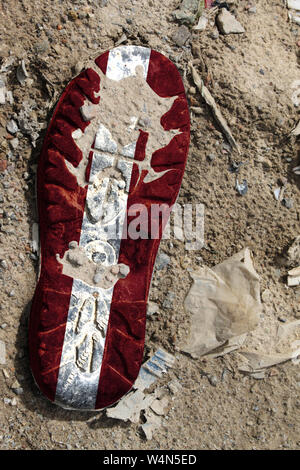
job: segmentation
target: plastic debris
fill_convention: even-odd
[[[106,415],[111,418],[138,423],[140,420],[140,413],[143,411],[147,422],[141,426],[147,439],[151,439],[153,432],[161,423],[161,417],[164,413],[169,401],[166,392],[162,387],[149,394],[145,394],[144,390],[148,388],[170,368],[175,364],[175,357],[159,348],[154,355],[142,366],[138,377],[133,387],[133,390],[120,400],[117,405],[106,410]]]
[[[142,390],[149,388],[157,379],[162,377],[163,374],[167,372],[169,368],[172,368],[175,362],[175,357],[162,349],[158,349],[154,355],[147,361],[142,365],[139,375],[133,387]]]
[[[287,283],[289,287],[297,286],[300,285],[300,266],[296,267],[291,270],[289,270],[288,274]]]
[[[286,1],[288,9],[290,9],[299,10],[300,12],[300,0],[288,0]]]
[[[243,196],[244,195],[248,192],[248,184],[246,179],[243,179],[242,183],[239,183],[238,179],[236,179],[236,183],[235,187],[239,194]]]
[[[207,267],[201,267],[195,272],[191,273],[193,284],[185,300],[185,309],[192,315],[191,322],[191,331],[187,342],[181,349],[196,358],[212,352],[222,355],[224,346],[229,352],[240,346],[240,338],[235,345],[236,338],[252,330],[257,326],[259,315],[261,311],[259,277],[253,266],[250,249],[246,248],[227,260],[211,269]]]
[[[261,379],[265,377],[266,368],[267,369],[274,366],[288,361],[292,359],[296,359],[300,354],[300,346],[298,348],[285,354],[266,355],[253,352],[241,352],[240,354],[247,360],[247,364],[239,366],[239,370],[245,374],[253,376],[254,378]]]
[[[26,69],[24,60],[23,59],[17,68],[17,72],[16,73],[18,82],[22,85],[20,86],[25,86],[28,77],[29,77],[28,73]]]
[[[226,138],[231,146],[237,149],[240,154],[239,148],[230,130],[226,121],[219,110],[213,97],[209,91],[205,86],[203,81],[191,62],[189,65],[195,85],[196,85],[206,103],[210,108],[217,122],[221,128]]]

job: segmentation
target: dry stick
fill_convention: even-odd
[[[239,147],[230,130],[225,119],[223,117],[220,111],[217,106],[215,101],[213,97],[207,88],[206,88],[202,79],[196,70],[190,62],[189,66],[192,73],[193,80],[199,91],[206,103],[211,109],[214,116],[224,133],[229,143],[232,147],[236,148],[239,154],[241,153]]]

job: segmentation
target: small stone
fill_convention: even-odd
[[[8,325],[7,323],[4,323],[0,325],[1,329],[6,329]]]
[[[9,133],[13,135],[17,133],[19,129],[18,130],[18,126],[17,124],[14,120],[10,120],[7,124],[6,128]]]
[[[291,209],[293,207],[294,203],[294,201],[290,198],[284,198],[282,201],[283,205],[288,209]]]
[[[213,375],[209,375],[211,374],[207,375],[207,378],[210,384],[215,387],[217,385],[218,381],[217,377]]]
[[[219,33],[217,29],[215,28],[209,35],[211,39],[216,40],[219,38]]]
[[[8,294],[9,297],[14,297],[15,295],[15,291],[13,290],[11,290]]]
[[[150,301],[148,302],[147,311],[147,316],[151,316],[156,313],[159,313],[159,305],[154,302]]]
[[[175,293],[173,292],[169,292],[166,297],[163,303],[163,307],[167,309],[171,309],[173,306],[173,302],[175,298]]]
[[[245,29],[243,27],[238,21],[226,8],[222,8],[221,12],[218,14],[216,22],[221,33],[226,34],[224,35],[231,34],[238,34],[245,33]]]
[[[0,363],[1,365],[5,365],[6,363],[6,347],[4,341],[0,340]]]
[[[207,159],[211,162],[215,160],[216,159],[216,155],[214,154],[208,154]]]
[[[265,73],[263,69],[260,69],[259,72],[261,75],[265,75]]]
[[[1,268],[5,269],[5,271],[8,267],[8,265],[6,261],[6,260],[1,260],[0,264]]]
[[[161,270],[163,269],[170,264],[170,258],[166,253],[162,252],[160,252],[157,257],[156,259],[155,266],[157,270]]]
[[[249,8],[248,11],[249,14],[255,14],[257,13],[257,9],[256,6],[253,6]]]
[[[47,52],[49,50],[50,46],[48,40],[44,39],[46,40],[39,41],[39,42],[35,44],[35,50],[37,54],[43,54]]]
[[[97,105],[89,104],[84,104],[80,109],[80,111],[84,121],[89,121],[95,118],[97,113]]]
[[[188,28],[184,25],[183,25],[179,27],[172,36],[172,39],[175,44],[180,47],[181,47],[186,43],[190,36],[190,32]]]
[[[18,138],[13,138],[15,139],[10,140],[10,145],[15,151],[18,148],[19,142]]]

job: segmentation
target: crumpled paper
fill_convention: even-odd
[[[219,356],[239,348],[244,341],[246,333],[256,328],[262,308],[260,298],[259,276],[253,266],[250,249],[246,248],[213,268],[202,267],[196,272],[191,273],[193,284],[185,300],[185,310],[192,314],[191,323],[191,331],[186,343],[181,349],[195,358],[214,352]]]

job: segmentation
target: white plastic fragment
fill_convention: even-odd
[[[291,135],[297,136],[300,135],[300,119],[297,124],[293,129],[290,134]]]
[[[169,368],[172,368],[175,362],[175,357],[162,349],[158,349],[154,355],[147,361],[142,365],[139,375],[133,387],[140,390],[144,390],[150,387],[157,379],[162,377],[163,374],[167,372]]]
[[[289,9],[300,10],[300,0],[287,0],[287,6]]]
[[[21,62],[17,68],[17,72],[16,72],[19,83],[23,86],[26,84],[26,81],[29,76],[25,66],[25,63],[23,59],[22,58]]]
[[[155,395],[151,394],[146,396],[141,390],[135,390],[137,391],[131,392],[122,399],[115,407],[106,409],[106,413],[107,417],[118,419],[124,421],[130,421],[134,423],[138,423],[140,419],[140,415],[141,411],[149,407],[155,399]]]
[[[297,267],[293,269],[288,272],[288,276],[287,283],[289,287],[292,287],[300,285],[300,266]]]

